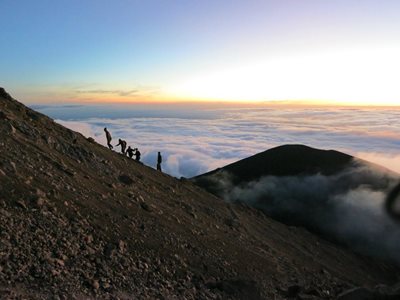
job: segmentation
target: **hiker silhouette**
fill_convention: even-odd
[[[106,136],[107,141],[107,145],[111,151],[113,148],[113,146],[111,144],[112,138],[110,132],[106,129],[108,128],[104,128],[104,129]]]
[[[115,146],[121,146],[121,153],[126,154],[126,148],[127,144],[126,141],[125,141],[121,139],[119,139],[119,143]]]
[[[129,158],[132,158],[134,154],[134,149],[132,149],[129,145],[126,151],[127,155],[128,153]]]
[[[157,170],[161,172],[162,172],[161,164],[162,162],[162,157],[160,152],[158,152],[157,161]]]
[[[141,154],[139,150],[138,149],[138,148],[133,149],[135,150],[135,157],[137,162],[140,162]]]

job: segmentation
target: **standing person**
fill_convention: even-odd
[[[132,158],[134,154],[134,149],[132,149],[129,145],[128,148],[126,151],[127,155],[128,153],[129,158]]]
[[[119,139],[119,143],[115,146],[121,146],[121,154],[122,152],[125,156],[126,152],[126,148],[127,144],[126,141],[125,141],[121,139]]]
[[[139,150],[137,149],[139,148],[135,148],[135,157],[137,162],[140,162],[141,154]]]
[[[158,152],[157,161],[157,170],[161,172],[162,172],[161,164],[162,162],[162,157],[160,153],[161,152]]]
[[[104,128],[105,134],[106,134],[107,144],[110,150],[114,149],[113,148],[113,146],[111,144],[112,138],[110,132],[106,129],[108,128]]]

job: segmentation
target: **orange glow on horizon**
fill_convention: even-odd
[[[192,104],[210,106],[240,106],[263,107],[267,106],[280,107],[343,107],[367,107],[400,109],[400,102],[397,106],[389,103],[369,103],[365,104],[357,102],[343,101],[317,100],[298,99],[294,100],[231,100],[215,98],[185,97],[177,97],[162,95],[147,95],[130,97],[126,96],[106,95],[92,94],[83,96],[70,93],[63,91],[58,92],[54,91],[50,94],[41,93],[33,94],[31,93],[27,94],[23,93],[15,96],[16,99],[26,103],[45,104],[65,103],[88,104],[147,104],[151,105],[164,104],[186,104],[190,105]]]
[[[251,101],[239,100],[234,101],[217,99],[183,98],[177,98],[161,96],[143,97],[111,97],[98,96],[94,97],[77,98],[77,97],[66,98],[61,101],[57,101],[56,103],[96,104],[111,104],[154,105],[160,104],[165,105],[180,105],[184,104],[189,105],[195,105],[215,107],[231,106],[238,107],[288,107],[296,108],[313,107],[333,107],[360,108],[364,107],[367,108],[386,109],[391,108],[396,109],[400,109],[400,105],[384,104],[365,104],[346,102],[319,100],[266,100],[264,101],[250,100]],[[41,100],[33,102],[37,104],[51,104],[55,103],[52,99],[39,98]]]

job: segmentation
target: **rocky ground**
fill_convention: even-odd
[[[57,124],[47,117],[31,110],[11,98],[4,90],[0,90],[0,297],[10,299],[84,299],[88,298],[115,299],[328,299],[351,297],[358,293],[370,293],[367,295],[395,295],[396,287],[387,287],[398,279],[399,269],[389,264],[359,256],[315,236],[303,229],[284,225],[247,206],[227,204],[184,179],[180,180],[161,173],[110,150],[81,135]]]

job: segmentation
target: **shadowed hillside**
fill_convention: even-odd
[[[49,118],[26,107],[10,97],[4,90],[0,90],[0,297],[10,299],[72,299],[76,298],[139,299],[283,299],[299,297],[306,299],[333,299],[344,290],[356,286],[373,286],[384,283],[388,284],[397,279],[398,269],[385,263],[364,258],[321,239],[300,228],[286,226],[267,217],[257,210],[241,204],[228,204],[186,180],[180,180],[154,170],[108,149],[54,122]]]
[[[398,181],[399,175],[384,168],[336,151],[316,149],[301,145],[283,145],[269,150],[192,179],[193,182],[226,201],[245,203],[260,209],[273,218],[290,225],[302,226],[318,234],[324,238],[343,244],[358,252],[395,261],[400,265],[400,233],[398,225],[388,217],[383,208],[383,202],[387,194]]]
[[[331,175],[341,171],[346,168],[354,165],[353,157],[349,155],[333,150],[326,151],[317,149],[302,145],[283,145],[263,152],[228,165],[220,169],[217,169],[193,178],[196,183],[214,194],[223,197],[225,192],[220,184],[220,180],[214,180],[223,174],[229,174],[229,179],[232,184],[236,186],[247,182],[251,182],[265,176],[299,176],[319,173],[325,175]]]
[[[231,164],[224,167],[223,170],[228,172],[234,176],[234,183],[239,184],[245,181],[251,181],[267,175],[286,176],[302,175],[320,173],[326,175],[330,175],[339,172],[353,163],[353,157],[349,155],[336,151],[332,150],[325,151],[301,145],[284,145],[263,152],[237,162]],[[216,173],[219,169],[199,176],[201,178]]]

